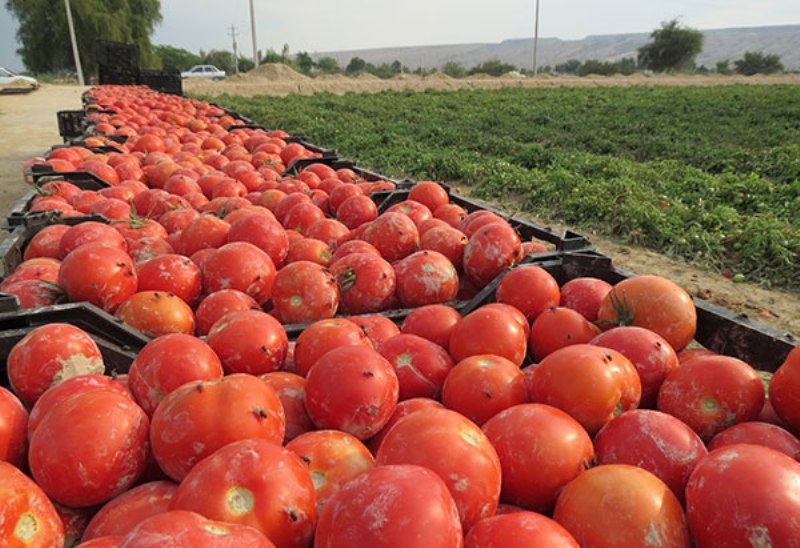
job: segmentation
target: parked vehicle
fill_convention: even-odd
[[[225,71],[219,69],[212,65],[197,65],[186,71],[181,73],[182,78],[207,78],[217,80],[224,79],[226,75]]]
[[[39,88],[39,82],[34,78],[21,75],[3,67],[0,67],[0,88],[13,87],[30,87],[34,89]]]

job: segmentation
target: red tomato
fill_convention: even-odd
[[[157,338],[143,347],[130,366],[129,375],[129,384],[136,400],[149,416],[153,414],[158,404],[166,395],[187,382],[220,379],[223,375],[223,368],[220,360],[208,344],[195,337],[183,334],[169,334]]]
[[[437,252],[443,255],[458,269],[462,268],[464,251],[468,242],[467,237],[460,231],[445,224],[445,227],[434,227],[427,230],[421,234],[420,245],[422,250],[428,250]],[[436,222],[443,222],[436,219]]]
[[[40,257],[60,258],[60,242],[63,235],[71,228],[67,225],[59,224],[53,224],[55,225],[45,226],[37,233],[31,239],[25,249],[23,259],[27,260]]]
[[[337,219],[344,224],[347,228],[352,229],[376,219],[378,215],[377,207],[371,198],[359,193],[348,197],[335,209]]]
[[[800,463],[781,453],[765,447],[740,444],[719,448],[700,461],[689,479],[686,491],[686,508],[690,527],[698,547],[726,546],[751,546],[766,543],[773,546],[790,546],[800,538],[800,522],[796,518],[800,513],[800,499],[797,495],[797,487],[800,483]]]
[[[800,345],[791,351],[784,362],[775,373],[770,383],[769,392],[770,401],[775,411],[778,415],[796,435],[800,435]]]
[[[414,253],[395,263],[394,267],[397,277],[397,295],[403,307],[409,308],[446,302],[455,299],[458,293],[459,283],[458,275],[454,266],[444,255],[435,251],[424,250]]]
[[[357,324],[345,319],[338,318],[318,321],[305,328],[298,337],[295,349],[295,364],[298,374],[305,376],[318,359],[328,352],[336,348],[344,346],[364,346],[372,349],[372,344],[365,333]]]
[[[544,311],[536,317],[531,327],[528,344],[528,351],[536,361],[540,361],[553,352],[561,348],[577,344],[587,344],[600,333],[600,329],[580,314],[572,309],[560,307],[555,307]]]
[[[562,488],[590,466],[593,456],[592,440],[580,424],[564,412],[548,405],[532,403],[511,407],[496,415],[483,425],[483,431],[496,450],[502,466],[502,478],[503,484],[501,498],[504,502],[539,512],[550,513]]]
[[[543,311],[559,306],[560,294],[558,284],[551,274],[540,267],[534,266],[521,266],[510,271],[502,278],[496,289],[496,298],[498,302],[508,304],[522,311],[528,321],[533,322]]]
[[[59,258],[63,259],[72,251],[83,245],[92,243],[106,245],[120,250],[126,253],[127,247],[124,236],[116,230],[111,225],[93,221],[87,221],[71,227],[62,236],[59,243]]]
[[[467,530],[480,520],[493,515],[499,501],[501,486],[501,465],[496,452],[488,439],[476,425],[458,413],[444,409],[424,409],[402,418],[386,435],[378,450],[376,461],[379,466],[390,464],[413,464],[426,467],[435,472],[445,483],[456,504],[463,527]]]
[[[412,398],[399,402],[390,418],[381,430],[370,439],[367,444],[372,454],[376,454],[383,440],[392,427],[400,420],[411,413],[431,407],[434,408],[445,408],[442,404],[435,400],[427,398]]]
[[[138,240],[128,240],[128,254],[137,266],[154,258],[175,253],[175,249],[171,243],[165,239],[149,237],[145,237]],[[177,235],[174,235],[169,238],[177,240]]]
[[[408,193],[408,199],[418,202],[426,206],[429,210],[434,211],[440,206],[447,204],[449,200],[448,192],[441,186],[435,182],[431,181],[423,181],[415,184]]]
[[[175,294],[158,291],[141,291],[133,295],[120,305],[115,314],[120,319],[127,324],[152,337],[156,337],[173,333],[193,334],[195,330],[195,324],[194,315],[189,305]]]
[[[412,200],[406,200],[393,205],[386,210],[387,213],[391,213],[396,212],[405,214],[412,220],[417,227],[423,222],[432,218],[432,212],[424,205],[419,202]]]
[[[303,260],[311,261],[326,267],[330,266],[333,261],[333,253],[328,245],[323,241],[311,238],[304,238],[291,243],[289,251],[286,260],[287,264]]]
[[[311,418],[319,428],[335,428],[351,434],[361,440],[367,439],[379,431],[389,419],[398,401],[399,383],[395,372],[390,363],[375,350],[361,346],[346,346],[329,351],[317,360],[308,372],[305,388],[306,396],[306,408]],[[330,390],[335,385],[338,389]]]
[[[13,465],[0,460],[0,514],[3,518],[0,522],[0,538],[7,547],[39,547],[43,548],[64,546],[65,537],[63,525],[52,503],[38,485]]]
[[[767,447],[783,453],[800,462],[800,440],[784,429],[775,425],[756,421],[737,424],[717,434],[708,445],[710,451],[729,445],[745,443]]]
[[[735,424],[756,419],[764,403],[765,398],[763,385],[757,372],[743,361],[727,356],[702,356],[691,359],[668,374],[662,385],[658,395],[658,409],[680,419],[694,430],[707,443],[714,435]]]
[[[342,243],[341,245],[336,246],[334,254],[334,261],[337,261],[350,254],[359,253],[368,253],[376,255],[380,257],[381,255],[377,248],[371,244],[362,240],[351,240]]]
[[[303,234],[307,233],[308,228],[316,222],[325,218],[325,213],[318,207],[309,201],[308,203],[299,203],[292,207],[284,216],[282,222],[283,226],[288,230],[293,230]]]
[[[248,373],[256,375],[279,370],[287,354],[288,339],[285,329],[275,318],[259,310],[247,310],[239,312],[234,312],[224,316],[213,325],[208,335],[208,343],[221,360],[226,373]]]
[[[260,532],[252,527],[208,519],[197,513],[188,511],[173,510],[154,515],[141,522],[127,535],[119,546],[139,547],[164,545],[165,539],[172,539],[184,546],[211,548],[227,548],[233,546],[239,546],[251,548],[275,548],[275,545]]]
[[[679,547],[690,547],[690,539],[685,517],[679,501],[664,483],[654,475],[640,468],[621,464],[599,466],[582,473],[565,487],[560,494],[552,517],[570,532],[581,546],[596,547],[646,546],[656,541],[660,546]]]
[[[442,480],[433,472],[420,466],[397,465],[379,467],[362,474],[346,484],[333,496],[320,515],[315,538],[315,548],[340,548],[344,546],[382,548],[401,546],[405,548],[461,548],[463,544],[463,535],[458,513],[452,497]]]
[[[465,274],[480,286],[485,286],[499,275],[517,259],[521,249],[521,242],[518,234],[506,221],[494,222],[482,227],[469,237],[469,241],[464,251],[463,264]]]
[[[218,248],[226,243],[231,227],[228,223],[212,214],[203,214],[189,222],[186,226],[180,233],[180,245],[178,251],[182,254],[190,257],[199,250],[210,248]]]
[[[494,308],[490,309],[480,308],[465,316],[452,330],[449,347],[449,352],[455,361],[460,361],[470,356],[485,354],[494,354],[505,358],[520,366],[525,358],[528,334],[519,323],[513,320],[513,316],[502,310]]]
[[[283,408],[286,420],[286,425],[283,443],[285,444],[302,434],[315,430],[315,426],[308,414],[305,407],[305,379],[297,374],[286,371],[277,371],[260,375],[261,379],[272,387],[280,400]]]
[[[544,359],[534,372],[531,387],[531,397],[533,401],[554,406],[565,411],[583,425],[590,435],[594,435],[601,427],[623,412],[637,406],[641,395],[641,385],[635,369],[629,360],[617,351],[581,344],[563,348],[554,352]]]
[[[202,274],[200,268],[187,257],[175,254],[164,254],[137,265],[138,285],[138,291],[145,291],[152,290],[172,293],[190,305],[194,305],[201,295],[202,289]]]
[[[138,284],[138,278],[131,258],[124,250],[95,243],[80,246],[64,258],[59,271],[59,283],[73,302],[86,301],[113,313],[117,307],[136,292]]]
[[[122,536],[126,535],[141,522],[150,517],[168,511],[174,494],[177,488],[177,484],[167,481],[155,481],[140,485],[120,495],[106,503],[90,520],[81,539],[84,542],[95,538],[107,536]]]
[[[398,261],[419,249],[419,233],[414,223],[407,215],[397,212],[388,212],[382,214],[374,221],[367,225],[363,235],[363,239],[378,249],[384,259],[390,262]]]
[[[339,240],[349,234],[349,230],[345,225],[334,219],[323,219],[310,226],[306,232],[306,237],[320,240],[324,242],[333,249],[335,248],[338,252],[337,244]],[[334,260],[339,258],[339,255],[334,255]],[[370,245],[363,242],[366,245]]]
[[[5,461],[19,468],[23,467],[26,461],[27,443],[27,433],[28,413],[20,400],[10,391],[0,386],[0,461]]]
[[[18,342],[10,351],[6,364],[10,386],[17,396],[30,407],[49,388],[71,377],[86,374],[103,374],[105,370],[102,355],[97,345],[86,332],[77,327],[68,324],[54,323],[35,328]]]
[[[339,287],[341,308],[343,312],[357,314],[381,311],[387,309],[395,295],[397,277],[394,269],[391,264],[379,256],[371,253],[352,253],[336,260],[329,268]]]
[[[598,312],[598,320],[605,322],[614,322],[620,326],[632,325],[649,329],[663,337],[676,351],[680,351],[694,338],[697,320],[696,310],[692,299],[686,291],[671,281],[659,276],[634,276],[616,284],[603,301]]]
[[[466,217],[467,213],[462,207],[456,204],[445,204],[437,207],[433,212],[434,218],[441,219],[448,223],[451,227],[458,228]]]
[[[279,546],[302,548],[309,546],[313,536],[317,515],[314,488],[307,466],[295,454],[275,443],[262,439],[243,439],[226,445],[198,463],[181,483],[173,498],[172,508],[197,512],[212,519],[234,524],[254,527]]]
[[[234,373],[219,380],[199,381],[185,384],[167,395],[159,404],[153,416],[150,435],[153,454],[160,467],[168,476],[180,482],[197,463],[227,444],[243,439],[257,438],[280,444],[284,438],[285,418],[281,403],[273,389],[255,376]]]
[[[533,512],[519,511],[511,514],[490,517],[480,521],[468,532],[465,538],[465,548],[526,548],[534,546],[546,546],[552,548],[579,548],[578,544],[566,529],[548,517]]]
[[[489,354],[471,356],[457,363],[447,376],[442,387],[442,401],[447,408],[457,411],[480,426],[501,411],[513,406],[527,402],[527,391],[523,375],[517,365],[502,357]]]
[[[111,390],[96,390],[73,395],[57,404],[43,418],[31,437],[29,451],[29,464],[33,477],[52,500],[70,507],[84,507],[103,503],[129,489],[144,471],[148,450],[147,440],[149,424],[146,414],[128,397]]]
[[[630,410],[613,419],[594,437],[598,464],[628,464],[638,466],[652,473],[662,480],[672,491],[682,504],[684,500],[685,488],[690,474],[697,464],[708,452],[700,438],[685,424],[671,415],[651,410]]]
[[[236,289],[249,295],[262,305],[272,297],[273,286],[276,282],[277,277],[275,265],[269,255],[252,244],[245,242],[233,242],[220,247],[217,252],[210,256],[203,266],[203,281],[206,292],[211,293],[225,289]]]
[[[451,334],[454,327],[461,319],[460,313],[452,307],[441,304],[434,304],[420,307],[413,310],[407,315],[402,324],[401,331],[406,334],[416,335],[426,339],[448,350]]]
[[[357,476],[374,468],[375,464],[374,458],[365,445],[354,436],[337,430],[321,430],[302,434],[286,445],[286,449],[293,451],[307,464],[314,486],[318,512],[320,512],[332,497],[348,482]]]
[[[453,362],[448,353],[441,347],[427,340],[417,336],[408,334],[400,334],[386,341],[381,345],[380,353],[395,369],[399,383],[399,401],[419,397],[438,398],[443,383],[453,367]]]
[[[359,326],[366,335],[374,348],[380,352],[383,344],[390,339],[400,334],[400,330],[396,324],[386,316],[376,315],[367,315],[363,316],[352,316],[346,319]]]
[[[227,289],[214,292],[204,298],[198,306],[196,312],[196,321],[197,335],[202,336],[207,335],[212,326],[221,318],[229,313],[250,310],[260,310],[259,305],[252,297],[243,292],[232,289]]]

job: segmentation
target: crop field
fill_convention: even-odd
[[[800,104],[796,85],[738,85],[713,87],[665,87],[520,89],[411,92],[247,98],[226,96],[210,98],[267,126],[304,133],[309,141],[338,149],[342,156],[391,176],[438,180],[470,187],[470,192],[484,198],[500,198],[546,221],[566,223],[577,230],[595,230],[727,273],[741,273],[754,282],[793,289],[800,286]]]

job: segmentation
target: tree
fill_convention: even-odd
[[[732,73],[732,69],[730,67],[730,60],[723,60],[716,63],[716,73],[724,75],[728,75]]]
[[[638,49],[638,55],[639,65],[656,72],[670,72],[674,70],[693,66],[694,60],[701,51],[703,43],[703,35],[700,31],[679,25],[677,18],[661,24],[663,25],[651,33],[652,41]]]
[[[442,67],[442,72],[447,75],[454,78],[462,78],[466,76],[467,72],[465,68],[461,64],[454,61],[449,61]]]
[[[232,52],[223,50],[212,50],[203,56],[202,60],[202,64],[208,64],[213,65],[220,69],[225,71],[229,75],[235,73],[234,58]]]
[[[402,72],[404,72],[402,63],[398,60],[395,60],[391,65],[391,70],[394,75],[399,74]]]
[[[140,52],[139,62],[145,66],[158,68],[159,58],[154,54],[150,39],[155,27],[161,21],[160,0],[116,0],[112,2],[100,0],[82,0],[71,3],[73,18],[81,61],[85,74],[93,73],[96,66],[96,39],[137,44]],[[65,8],[63,0],[6,0],[6,7],[19,22],[17,38],[21,46],[18,50],[27,69],[35,73],[40,73],[76,70],[71,48]]]
[[[366,70],[366,61],[359,57],[353,57],[345,69],[345,72],[349,75],[353,75],[357,74]]]
[[[239,68],[241,72],[248,72],[255,67],[253,59],[250,57],[239,56]]]
[[[183,71],[187,70],[193,66],[201,63],[201,57],[187,50],[167,45],[156,45],[154,48],[154,53],[161,61],[161,65],[164,70],[172,70]]]
[[[516,66],[506,63],[504,63],[497,59],[493,59],[485,62],[470,69],[469,74],[480,74],[482,73],[494,76],[500,76],[509,72],[517,70]]]
[[[570,59],[565,63],[557,64],[555,67],[555,72],[559,73],[568,74],[576,74],[581,66],[581,62],[577,59]]]
[[[295,63],[301,72],[306,75],[310,74],[314,66],[313,58],[306,52],[298,52],[295,56]]]
[[[319,59],[316,64],[319,71],[324,74],[336,74],[341,72],[341,68],[338,63],[334,58],[326,56]]]
[[[784,67],[781,62],[780,56],[772,54],[767,56],[761,52],[746,52],[743,58],[735,61],[734,64],[736,72],[748,76],[760,73],[766,74],[770,74],[783,71]]]

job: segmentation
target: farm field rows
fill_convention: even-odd
[[[267,126],[304,132],[309,140],[323,146],[336,146],[342,155],[391,176],[441,180],[470,188],[470,192],[481,197],[510,200],[519,208],[547,221],[566,223],[576,229],[614,236],[721,271],[770,286],[796,289],[800,284],[800,105],[795,100],[796,86],[743,85],[712,87],[664,87],[525,89],[409,92],[248,98],[224,96],[211,98]]]

